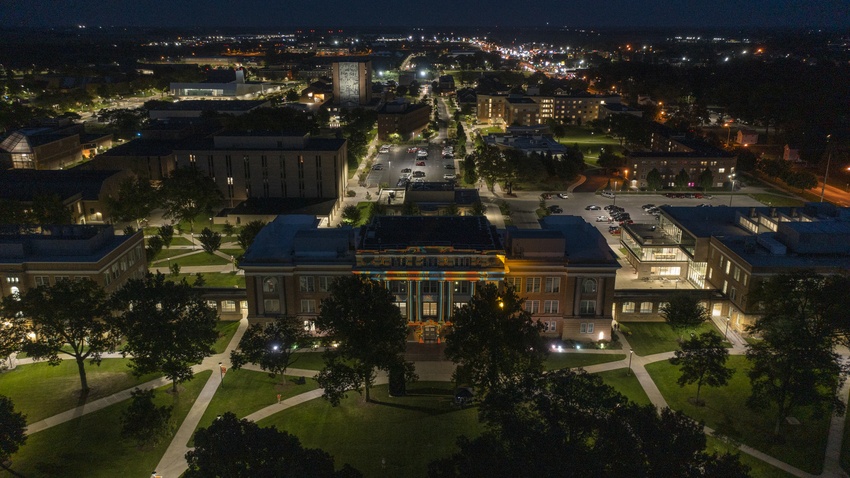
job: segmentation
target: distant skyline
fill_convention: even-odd
[[[79,25],[96,26],[191,27],[243,27],[284,28],[318,26],[338,27],[447,26],[548,26],[628,28],[682,27],[703,28],[769,28],[805,27],[850,29],[850,0],[689,0],[540,0],[532,2],[493,0],[478,2],[467,0],[433,0],[418,2],[327,0],[316,2],[301,0],[274,1],[258,0],[227,1],[223,0],[116,0],[108,2],[101,0],[7,0],[3,2],[3,27],[45,27]]]

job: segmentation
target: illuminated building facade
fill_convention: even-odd
[[[310,327],[334,278],[351,274],[360,274],[382,282],[394,295],[396,304],[409,326],[409,341],[439,343],[452,324],[453,310],[469,302],[479,284],[489,282],[512,288],[525,299],[524,308],[544,326],[544,336],[584,341],[610,340],[615,273],[619,265],[598,230],[580,218],[567,216],[547,217],[541,221],[542,229],[529,230],[512,227],[499,231],[481,216],[380,216],[360,229],[343,228],[317,229],[314,216],[281,216],[260,233],[239,264],[245,270],[250,321],[279,316],[297,317]]]

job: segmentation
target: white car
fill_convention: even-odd
[[[388,145],[384,145],[380,147],[379,153],[389,153],[390,151],[390,146]]]
[[[558,193],[557,196],[562,199],[568,199],[568,194],[566,193]]]
[[[417,153],[417,157],[424,158],[428,156],[428,154],[427,150],[419,150]]]
[[[597,216],[596,218],[596,222],[609,222],[609,217],[607,216]]]
[[[446,180],[451,180],[456,179],[456,174],[452,173],[446,173],[448,174],[444,174],[443,177]]]

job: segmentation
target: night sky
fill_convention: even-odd
[[[276,0],[5,0],[0,4],[1,18],[5,26],[63,26],[81,24],[92,26],[231,27],[367,26],[545,26],[596,27],[622,27],[633,28],[656,27],[804,27],[850,28],[850,0],[546,0],[524,1],[492,0],[483,1],[461,0],[426,0],[422,1]]]

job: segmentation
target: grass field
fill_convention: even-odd
[[[163,261],[167,259],[172,258],[179,255],[188,254],[194,252],[190,249],[163,249],[154,257],[152,262]]]
[[[754,457],[745,453],[739,451],[723,442],[717,438],[711,436],[707,436],[707,444],[706,449],[709,453],[716,454],[730,453],[738,455],[741,462],[750,467],[750,476],[753,478],[789,478],[794,476]]]
[[[629,372],[628,367],[619,369],[601,372],[597,374],[601,377],[606,384],[612,387],[632,401],[638,404],[643,405],[651,404],[651,402],[635,376]]]
[[[776,410],[773,406],[753,411],[745,405],[751,389],[746,373],[749,369],[749,364],[744,356],[731,356],[728,365],[737,371],[728,386],[719,388],[703,387],[700,398],[706,401],[706,406],[695,406],[687,400],[695,395],[696,386],[679,387],[676,382],[679,376],[678,368],[665,361],[650,364],[645,367],[671,408],[682,411],[696,420],[704,420],[706,425],[725,435],[813,474],[819,474],[822,467],[830,416],[814,418],[806,407],[798,409],[792,414],[802,423],[798,426],[784,425],[779,441],[772,438]]]
[[[239,326],[239,321],[219,321],[216,325],[216,331],[220,334],[219,338],[213,346],[214,353],[217,354],[223,353]]]
[[[748,195],[751,197],[768,206],[787,207],[801,207],[806,203],[803,200],[780,195],[761,193],[757,193]]]
[[[280,377],[270,377],[267,373],[248,370],[238,370],[230,369],[225,376],[222,385],[217,390],[199,423],[198,428],[208,427],[216,417],[229,411],[241,418],[277,402],[277,393],[281,394],[281,401],[319,387],[314,379],[307,379],[305,384],[299,385],[294,382],[294,377],[286,376],[285,385],[281,385]]]
[[[627,356],[623,354],[598,354],[576,353],[550,353],[545,363],[546,370],[553,370],[565,368],[570,368],[583,367],[622,360]]]
[[[428,462],[447,456],[456,451],[456,439],[460,434],[475,438],[481,431],[476,408],[461,409],[453,404],[453,385],[445,382],[420,382],[408,386],[408,395],[403,397],[388,397],[386,386],[374,387],[372,403],[365,403],[357,393],[352,393],[336,408],[324,400],[317,399],[284,411],[259,422],[261,426],[273,425],[299,437],[304,446],[321,448],[334,456],[338,468],[348,462],[368,477],[389,476],[426,477]],[[386,468],[382,470],[381,459],[386,459]]]
[[[84,400],[80,398],[80,380],[76,360],[64,360],[57,366],[52,366],[44,362],[27,365],[21,365],[10,371],[0,374],[0,395],[6,395],[12,399],[17,410],[27,415],[27,422],[32,423],[84,404],[110,395],[156,378],[160,374],[151,374],[136,378],[128,367],[129,359],[112,358],[103,360],[99,366],[86,362],[87,378],[90,390]]]
[[[130,402],[125,401],[29,436],[27,442],[12,458],[12,466],[14,470],[28,477],[60,478],[71,477],[95,477],[112,478],[117,476],[132,477],[149,477],[171,441],[170,436],[155,446],[139,449],[134,443],[123,440],[120,436],[120,415]],[[172,414],[176,430],[182,422],[210,375],[211,371],[205,371],[196,375],[194,379],[181,385],[181,391],[176,396],[166,392],[172,385],[157,389],[155,401],[158,405],[170,405],[174,407]],[[9,475],[0,473],[4,477]]]
[[[624,149],[617,140],[607,135],[595,133],[588,129],[576,126],[566,126],[566,135],[557,139],[557,141],[566,146],[572,146],[577,145],[584,156],[585,163],[593,165],[597,165],[597,160],[602,148],[613,151],[618,154],[622,154]]]
[[[292,366],[292,368],[312,370],[320,370],[325,366],[322,357],[324,352],[303,352],[295,355],[297,361]]]
[[[621,324],[621,333],[625,335],[626,339],[629,343],[637,355],[644,356],[671,351],[678,350],[679,346],[679,334],[669,325],[665,322],[625,322]],[[707,331],[713,331],[722,334],[711,322],[706,322],[692,332],[696,334],[700,334]]]
[[[202,250],[198,252],[168,261],[159,261],[156,265],[161,267],[164,265],[176,263],[182,267],[203,266],[214,266],[229,265],[230,261],[214,254],[209,254]],[[191,251],[184,251],[184,254],[188,252],[193,252]]]

